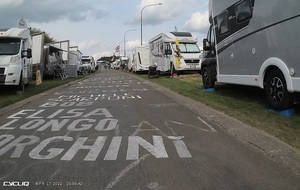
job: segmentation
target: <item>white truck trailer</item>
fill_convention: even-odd
[[[22,19],[20,19],[18,28],[0,29],[0,85],[10,85],[15,86],[17,91],[24,91],[24,85],[29,83],[31,76],[31,68],[32,46],[32,41],[30,31],[27,27],[26,22]]]
[[[211,25],[207,39],[203,39],[203,47],[206,52],[205,57],[202,62],[202,75],[204,88],[210,88],[214,86],[215,81],[233,84],[255,86],[264,89],[268,101],[273,108],[279,110],[288,109],[292,107],[296,97],[300,90],[300,66],[299,61],[300,39],[299,30],[300,16],[299,11],[300,5],[300,1],[296,0],[289,0],[288,2],[280,0],[262,0],[258,1],[252,0],[209,0],[209,21]]]
[[[43,55],[44,49],[44,40],[45,34],[46,33],[43,32],[39,33],[31,34],[32,38],[32,76],[33,79],[36,79],[37,72],[39,69],[41,76],[41,80],[43,77],[43,72],[44,66],[43,68],[44,62],[44,53]]]
[[[150,65],[157,65],[157,70],[164,72],[180,72],[189,70],[200,71],[201,68],[200,61],[202,57],[202,54],[197,44],[197,39],[189,32],[170,32],[166,33],[161,33],[149,40],[150,52]],[[176,61],[177,58],[180,61]],[[177,50],[180,49],[180,51]]]
[[[68,64],[66,65],[66,69],[69,77],[77,77],[77,76],[80,72],[80,68],[82,64],[82,53],[78,50],[78,46],[73,46],[69,48],[68,59]]]

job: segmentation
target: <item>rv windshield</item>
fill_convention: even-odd
[[[179,46],[181,53],[200,53],[200,50],[197,44],[195,43],[179,43]],[[176,50],[176,44],[174,43],[172,43],[173,49]]]
[[[16,38],[0,38],[0,55],[15,55],[19,53],[20,48],[21,40]]]
[[[82,64],[91,64],[91,60],[89,59],[83,59],[82,62]]]

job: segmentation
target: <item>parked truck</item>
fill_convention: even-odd
[[[299,61],[300,37],[299,32],[300,14],[299,16],[300,2],[297,0],[289,0],[289,2],[278,0],[226,0],[209,0],[209,21],[211,25],[207,38],[203,40],[203,47],[206,52],[201,66],[204,89],[214,87],[215,81],[233,84],[255,86],[264,89],[268,101],[273,108],[277,110],[289,109],[294,106],[295,98],[299,97],[300,87],[300,66]]]
[[[201,68],[200,61],[202,58],[202,54],[197,44],[197,39],[189,32],[169,32],[165,33],[161,33],[149,40],[150,52],[150,65],[156,65],[158,70],[164,72],[171,72],[169,73],[177,72],[181,72],[189,70],[200,71]]]
[[[88,56],[84,55],[83,57],[82,55],[82,63],[81,70],[82,72],[86,72],[90,73],[95,72],[95,60],[93,56]]]
[[[32,41],[30,31],[27,27],[26,22],[22,19],[19,20],[18,28],[0,29],[0,85],[8,85],[15,86],[17,91],[24,91],[24,85],[29,83],[31,77],[31,73]]]

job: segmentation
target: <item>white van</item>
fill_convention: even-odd
[[[149,41],[150,51],[150,65],[157,65],[157,70],[164,72],[180,72],[190,70],[196,71],[200,71],[201,67],[200,63],[202,56],[202,54],[197,44],[197,39],[189,32],[170,32],[166,33],[161,33],[153,38]],[[180,52],[176,50],[179,45]],[[178,55],[180,60],[176,62]],[[179,43],[176,46],[176,40]]]
[[[0,85],[9,85],[16,86],[16,91],[24,91],[24,85],[29,83],[32,73],[31,68],[32,46],[32,41],[30,31],[27,27],[26,23],[23,19],[19,19],[19,28],[0,29]]]
[[[225,83],[254,86],[264,89],[267,98],[271,106],[275,109],[281,110],[290,108],[294,103],[296,92],[300,92],[300,68],[299,59],[300,41],[299,28],[300,18],[299,13],[300,1],[296,0],[290,0],[289,2],[276,0],[262,0],[258,1],[252,0],[209,0],[209,20],[211,27],[208,33],[208,38],[203,40],[203,49],[208,52],[202,62],[202,72],[203,84],[205,88],[210,88],[214,86],[215,81]]]

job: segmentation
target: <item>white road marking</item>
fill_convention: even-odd
[[[151,155],[149,154],[147,154],[143,156],[139,159],[135,161],[129,165],[118,174],[106,187],[105,189],[108,190],[113,188],[122,178],[123,177],[132,169],[137,166],[140,162],[144,160]]]
[[[217,132],[214,128],[205,121],[199,117],[197,117],[201,122],[211,129],[211,131],[216,132]]]

